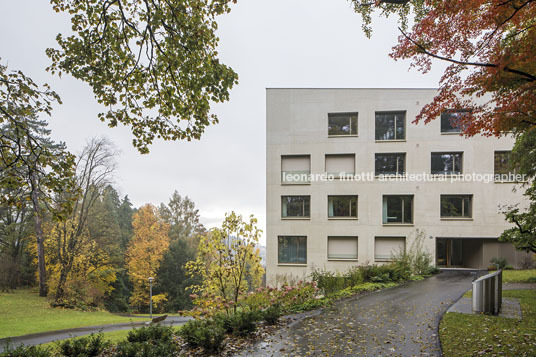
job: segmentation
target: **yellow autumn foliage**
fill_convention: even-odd
[[[139,308],[147,306],[149,302],[149,285],[148,278],[151,277],[155,278],[162,259],[169,246],[169,225],[164,222],[159,216],[158,211],[153,205],[148,204],[141,207],[133,216],[133,236],[129,244],[126,254],[126,260],[130,279],[133,285],[133,290],[130,300],[130,304]],[[153,295],[153,304],[156,307],[167,299],[165,294]],[[157,278],[154,283],[158,283]]]
[[[76,249],[70,253],[73,258],[72,265],[67,274],[64,286],[64,298],[60,301],[64,304],[76,307],[97,307],[101,304],[105,295],[113,290],[112,284],[116,279],[116,270],[113,265],[108,254],[103,250],[99,248],[95,241],[91,240],[86,229],[76,237],[63,230],[72,225],[67,224],[62,226],[54,225],[46,228],[45,253],[45,258],[47,269],[49,296],[55,296],[62,267],[60,263],[60,252],[63,246],[70,246],[72,239],[76,239]],[[62,236],[62,240],[58,240],[58,236]],[[63,255],[67,254],[63,249]]]

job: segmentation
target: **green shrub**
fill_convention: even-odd
[[[117,346],[116,350],[113,356],[118,357],[153,357],[172,356],[177,354],[179,350],[178,346],[174,343],[157,342],[153,343],[149,342],[135,342],[121,341]]]
[[[215,318],[221,320],[222,325],[226,332],[232,334],[236,336],[246,336],[256,330],[256,321],[262,318],[258,311],[240,311],[230,314],[221,314]]]
[[[149,357],[170,356],[179,351],[178,346],[174,340],[173,329],[174,328],[160,325],[150,325],[150,326],[137,329],[130,331],[125,341],[120,342],[117,346],[116,356],[125,357]]]
[[[390,282],[391,280],[388,265],[379,266],[381,265],[370,265],[361,267],[362,274],[364,282],[373,282],[377,283]]]
[[[136,329],[134,329],[128,333],[127,337],[127,341],[132,342],[166,342],[173,341],[173,329],[172,327],[156,324],[145,327],[146,326]]]
[[[182,338],[192,347],[201,347],[210,352],[216,352],[220,347],[225,338],[225,329],[223,328],[221,320],[217,319],[207,318],[205,319],[188,321],[181,329],[179,333]]]
[[[346,285],[347,286],[355,286],[360,284],[364,282],[362,270],[358,267],[353,267],[355,268],[351,268],[345,273]]]
[[[348,286],[345,277],[339,273],[334,272],[325,270],[315,270],[311,275],[311,279],[315,282],[318,288],[326,295],[328,295],[343,289]]]
[[[110,347],[110,342],[104,340],[104,337],[102,333],[92,334],[86,337],[68,339],[58,343],[58,347],[61,354],[65,356],[74,357],[92,357],[100,355],[106,348]]]
[[[49,348],[38,346],[28,346],[20,345],[14,348],[8,342],[4,346],[4,352],[0,353],[0,356],[5,357],[48,357],[53,356]]]
[[[490,263],[498,265],[499,269],[504,269],[504,267],[508,264],[506,258],[502,258],[494,257],[491,260],[490,258]]]
[[[410,259],[400,259],[393,262],[387,265],[383,266],[388,273],[390,281],[399,282],[409,280],[412,274],[411,264]]]
[[[268,324],[271,325],[275,325],[278,321],[282,313],[280,304],[274,304],[269,307],[261,312],[262,319]]]

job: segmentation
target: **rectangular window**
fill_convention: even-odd
[[[401,175],[405,173],[405,163],[406,153],[379,153],[375,155],[375,175],[393,175],[397,174]]]
[[[328,237],[328,259],[343,259],[358,260],[358,237],[352,236],[348,237],[346,236],[344,237]]]
[[[396,223],[408,224],[413,223],[413,195],[383,195],[383,224]]]
[[[278,236],[278,263],[283,264],[307,264],[307,237],[303,236]]]
[[[515,182],[520,179],[515,177],[519,174],[519,166],[512,163],[511,156],[511,151],[494,151],[494,173],[496,181],[509,182]]]
[[[282,218],[303,217],[305,218],[310,217],[310,196],[282,196]]]
[[[305,184],[310,182],[309,176],[311,171],[310,166],[310,155],[285,155],[281,157],[281,163],[282,183],[289,184]]]
[[[468,109],[461,109],[459,110],[447,110],[441,114],[441,133],[460,133],[462,128],[464,124],[464,117],[468,116],[472,112]]]
[[[351,218],[357,218],[357,204],[358,196],[348,196],[328,196],[328,218],[342,218],[346,217]]]
[[[374,253],[376,261],[391,261],[396,256],[400,254],[405,252],[405,237],[375,237],[375,253]]]
[[[375,117],[375,140],[405,140],[405,117],[406,113],[405,110],[400,112],[376,112]]]
[[[472,195],[441,195],[440,200],[440,214],[442,218],[472,218]]]
[[[328,113],[328,136],[357,136],[357,127],[358,113]]]
[[[326,173],[335,175],[336,176],[348,174],[353,176],[355,173],[355,154],[330,154],[325,156],[325,169]]]
[[[431,174],[445,174],[443,175],[462,174],[462,163],[463,153],[459,152],[452,153],[431,153]]]

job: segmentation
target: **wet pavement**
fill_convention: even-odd
[[[440,356],[441,352],[438,334],[438,325],[443,313],[471,287],[472,277],[471,272],[457,271],[445,271],[435,276],[419,281],[413,281],[397,287],[376,292],[360,297],[341,301],[318,313],[287,326],[268,338],[241,354],[243,356],[351,356],[355,355],[372,356]]]

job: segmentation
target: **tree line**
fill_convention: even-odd
[[[0,176],[2,182],[16,181],[11,185],[1,185],[2,203],[0,211],[0,289],[4,291],[45,283],[40,288],[41,295],[47,295],[53,306],[84,308],[104,307],[111,311],[146,310],[149,298],[148,277],[155,278],[154,303],[161,311],[174,311],[191,308],[192,304],[187,287],[200,283],[199,279],[185,270],[185,264],[196,259],[197,245],[207,231],[199,220],[199,213],[193,201],[175,191],[167,202],[157,207],[149,204],[134,208],[127,194],[121,197],[112,184],[112,176],[116,167],[115,159],[116,151],[112,143],[105,138],[96,138],[89,141],[79,156],[70,155],[73,166],[69,179],[62,179],[63,189],[56,191],[45,188],[52,170],[39,162],[37,153],[25,155],[25,166],[20,163],[11,168],[3,161]],[[33,137],[43,150],[60,151],[64,145],[52,143],[45,122],[36,120],[32,124]],[[2,132],[15,129],[7,123],[1,127]],[[33,180],[38,184],[37,194],[34,193]],[[33,167],[36,173],[29,173]],[[20,180],[27,180],[23,186]]]

